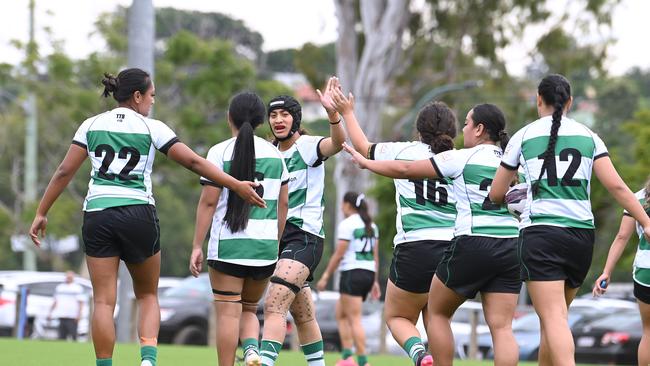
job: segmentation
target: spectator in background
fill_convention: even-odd
[[[58,339],[65,340],[72,338],[75,342],[77,339],[77,332],[78,324],[82,311],[84,298],[83,289],[80,285],[74,282],[75,273],[67,270],[65,282],[56,287],[54,295],[54,301],[50,309],[48,316],[48,320],[55,318],[59,318],[58,335]]]

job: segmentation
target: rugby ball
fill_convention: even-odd
[[[514,186],[509,189],[505,196],[505,202],[510,213],[516,216],[520,216],[523,212],[526,205],[527,198],[528,186],[526,183],[521,183]]]

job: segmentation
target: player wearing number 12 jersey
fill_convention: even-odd
[[[463,132],[465,149],[445,151],[426,160],[408,161],[369,161],[348,146],[344,146],[358,165],[379,174],[393,178],[422,179],[451,178],[456,199],[457,215],[454,228],[454,238],[451,244],[445,251],[431,284],[428,301],[428,335],[429,345],[436,365],[452,365],[454,353],[453,335],[449,324],[451,317],[460,305],[480,292],[484,312],[493,340],[496,365],[516,365],[518,360],[518,348],[512,333],[511,325],[521,284],[519,277],[519,264],[516,251],[516,239],[518,235],[518,222],[505,207],[491,203],[487,197],[493,176],[501,160],[502,150],[509,139],[505,130],[505,117],[498,107],[490,104],[482,104],[474,107],[467,115]]]
[[[433,362],[431,355],[427,354],[419,332],[415,326],[421,313],[426,319],[427,307],[427,300],[432,278],[445,250],[453,237],[453,229],[456,216],[456,199],[449,179],[394,179],[396,193],[395,198],[397,207],[396,224],[397,233],[394,238],[394,250],[387,284],[384,309],[387,325],[396,341],[400,344],[416,366],[430,366]],[[351,95],[347,97],[337,90],[334,95],[335,105],[345,120],[350,138],[356,150],[370,159],[378,161],[411,161],[430,157],[453,148],[453,139],[456,135],[456,118],[452,111],[442,102],[429,103],[420,110],[414,122],[421,141],[371,143],[367,139],[354,114],[354,99]]]
[[[523,166],[527,182],[531,183],[528,189],[528,199],[524,210],[518,250],[521,262],[521,273],[541,323],[541,342],[539,352],[539,364],[574,365],[574,343],[567,321],[567,310],[589,270],[594,244],[594,221],[589,198],[592,169],[614,198],[650,233],[650,220],[634,195],[621,179],[612,164],[605,146],[601,139],[585,126],[567,117],[572,101],[570,83],[563,76],[555,74],[545,77],[538,85],[537,108],[540,119],[529,124],[515,134],[506,148],[500,167],[495,177],[490,197],[496,202],[502,201],[509,182],[514,176],[519,166]]]
[[[160,233],[152,192],[151,176],[155,151],[159,151],[185,167],[233,190],[249,202],[264,207],[264,201],[253,191],[253,182],[241,182],[226,174],[196,154],[178,139],[171,129],[162,122],[147,118],[154,100],[155,88],[149,74],[137,68],[122,70],[116,77],[106,74],[103,80],[105,98],[111,95],[120,104],[117,108],[90,118],[81,124],[64,159],[53,176],[42,198],[29,233],[35,244],[39,245],[38,233],[44,234],[47,223],[47,212],[67,185],[86,158],[90,156],[92,167],[89,188],[83,207],[84,212],[82,232],[87,263],[93,288],[92,338],[95,349],[97,366],[111,366],[115,337],[113,315],[116,299],[118,267],[120,260],[124,260],[133,279],[135,296],[138,302],[138,333],[140,337],[142,366],[155,366],[157,358],[157,337],[159,329],[160,313],[157,297],[157,288],[160,271]]]

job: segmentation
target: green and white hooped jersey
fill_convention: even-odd
[[[379,232],[377,227],[373,222],[372,225],[374,235],[369,238],[366,234],[365,225],[359,214],[353,214],[340,222],[337,231],[337,240],[345,240],[349,242],[347,250],[342,259],[339,269],[345,271],[356,269],[362,269],[375,272],[375,265],[373,251],[379,236]]]
[[[320,155],[318,147],[324,137],[318,136],[301,135],[289,149],[280,152],[284,158],[289,174],[289,209],[286,221],[295,225],[305,231],[320,237],[324,237],[323,217],[324,205],[324,184],[325,170],[323,162],[326,158]]]
[[[97,211],[112,207],[141,204],[155,204],[152,191],[151,173],[156,149],[166,154],[169,149],[178,139],[173,131],[161,121],[145,117],[128,108],[119,107],[110,111],[92,117],[84,121],[75,133],[72,143],[87,149],[92,167],[88,191],[83,206],[83,211]]]
[[[439,179],[394,179],[396,204],[397,208],[396,223],[397,232],[394,238],[395,247],[401,243],[425,240],[451,240],[454,235],[454,226],[456,218],[456,199],[454,194],[451,180],[447,178]],[[393,142],[373,144],[369,152],[369,158],[375,160],[401,160],[412,161],[427,158],[431,158],[434,154],[430,151],[430,146],[421,142],[416,141],[412,142]]]
[[[533,225],[549,225],[562,227],[594,229],[594,221],[590,201],[590,185],[593,161],[599,158],[608,156],[607,148],[601,139],[587,127],[567,117],[563,117],[559,130],[555,151],[555,156],[540,182],[538,194],[533,198],[532,186],[538,179],[543,162],[543,156],[548,144],[553,117],[547,116],[529,124],[517,132],[510,140],[503,157],[501,165],[508,169],[515,170],[520,164],[524,168],[526,179],[529,183],[527,203],[522,218],[521,228]]]
[[[650,245],[644,235],[643,227],[636,221],[636,228],[639,238],[639,242],[633,266],[633,277],[634,281],[642,285],[650,287]],[[645,188],[635,193],[635,195],[641,205],[645,207],[646,205],[645,195],[646,193]],[[629,216],[629,213],[625,209],[624,214]]]
[[[454,191],[457,199],[456,207],[458,212],[455,223],[455,236],[467,235],[506,238],[518,237],[518,220],[509,213],[506,206],[492,203],[488,197],[489,190],[502,156],[502,150],[495,145],[483,144],[472,148],[448,151],[437,154],[430,159],[439,177],[448,177],[452,179]]]
[[[227,209],[227,203],[230,192],[227,188],[223,188],[219,198],[212,222],[208,247],[207,259],[249,266],[267,266],[276,262],[278,255],[278,202],[281,186],[288,183],[288,173],[282,157],[277,148],[264,139],[254,136],[255,158],[255,181],[260,183],[264,187],[263,198],[266,203],[267,208],[251,207],[247,228],[239,232],[232,233],[224,220]],[[230,168],[236,139],[234,137],[212,147],[209,152],[206,159],[228,174]],[[221,187],[201,176],[200,183]]]

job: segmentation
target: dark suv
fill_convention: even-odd
[[[209,316],[213,310],[213,300],[211,287],[207,272],[196,278],[189,276],[177,285],[168,289],[159,296],[161,316],[160,329],[158,339],[160,343],[186,344],[193,345],[206,345],[208,341]],[[284,346],[289,347],[293,325],[288,319],[287,324],[287,335]],[[260,330],[263,326],[263,303],[258,306],[257,314],[260,324]]]

